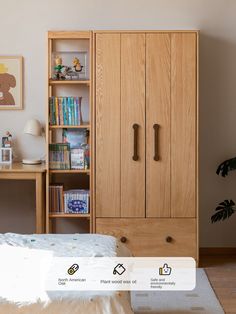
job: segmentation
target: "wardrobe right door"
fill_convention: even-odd
[[[165,218],[171,217],[176,218],[181,217],[185,218],[192,217],[196,217],[197,187],[197,34],[194,32],[153,33],[146,34],[146,216]]]
[[[175,33],[171,34],[171,217],[196,217],[197,189],[197,33],[187,32],[185,33]]]

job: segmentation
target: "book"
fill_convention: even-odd
[[[75,213],[88,214],[89,212],[89,190],[83,190],[77,189],[79,190],[69,190],[64,192],[64,207],[65,213]]]
[[[63,184],[54,184],[49,186],[49,211],[52,213],[58,212],[62,213],[64,212],[64,208],[63,189]]]
[[[52,143],[54,144],[49,144],[49,167],[50,169],[59,170],[63,170],[70,169],[70,145],[65,143]]]
[[[57,97],[53,96],[49,98],[49,121],[50,125],[62,125],[77,126],[82,124],[83,123],[82,112],[82,97]]]
[[[70,144],[70,147],[71,149],[76,148],[80,148],[87,144],[88,142],[89,133],[87,130],[83,129],[68,129],[64,128],[62,132],[62,142]]]
[[[84,149],[76,148],[72,148],[71,151],[71,169],[85,169],[85,154]]]

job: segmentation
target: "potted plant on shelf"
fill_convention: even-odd
[[[224,200],[223,202],[219,203],[215,210],[216,212],[211,218],[212,223],[214,223],[218,221],[224,220],[232,215],[236,212],[235,203],[233,200]],[[236,157],[235,157],[221,163],[218,167],[216,172],[217,174],[222,176],[223,177],[227,176],[230,171],[235,170],[236,170]]]

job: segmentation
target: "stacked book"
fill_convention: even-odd
[[[65,191],[64,194],[64,209],[65,213],[75,213],[88,214],[89,212],[89,190],[83,190],[77,189],[79,190],[73,190]]]
[[[63,192],[63,185],[61,184],[56,184],[54,185],[50,185],[49,188],[49,202],[50,206],[49,209],[51,213],[59,212],[62,213],[64,212]]]
[[[89,212],[89,190],[82,190],[80,189],[70,190],[63,192],[63,185],[61,184],[54,184],[49,186],[49,209],[50,213],[57,213],[84,214],[88,214]]]
[[[82,114],[81,107],[82,97],[54,97],[54,96],[49,98],[49,121],[50,125],[54,125],[77,126],[83,124]]]
[[[70,169],[70,144],[66,143],[55,143],[53,144],[49,144],[49,168],[52,169],[59,170],[63,170]]]

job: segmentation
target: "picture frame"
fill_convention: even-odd
[[[12,162],[12,148],[0,148],[0,164],[11,164]]]
[[[23,108],[23,56],[0,56],[0,110],[22,110]]]

